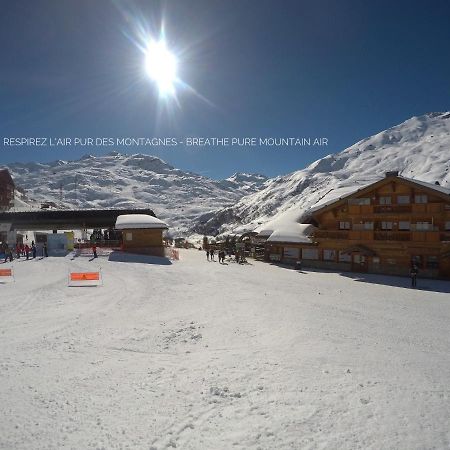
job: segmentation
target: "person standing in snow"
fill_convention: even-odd
[[[34,242],[33,240],[31,248],[32,252],[32,256],[34,260],[36,257],[36,251],[37,251],[36,247],[34,243]]]
[[[5,255],[5,259],[4,262],[6,263],[9,257],[10,262],[14,261],[13,260],[13,254],[12,249],[5,245],[4,250]]]
[[[206,254],[208,262],[209,261],[209,257],[210,253],[209,255],[209,249],[206,249]]]
[[[416,287],[417,282],[418,268],[416,264],[414,264],[411,269],[410,273],[411,279],[411,287]]]
[[[48,257],[48,254],[47,245],[45,242],[43,245],[43,257]]]
[[[211,261],[214,261],[214,256],[215,252],[214,249],[211,249],[210,253]]]
[[[24,249],[25,251],[25,255],[27,260],[29,260],[29,256],[30,248],[28,245],[29,244],[26,244]]]
[[[93,256],[95,258],[99,257],[97,255],[97,248],[95,242],[92,246]]]

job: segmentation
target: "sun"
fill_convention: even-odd
[[[160,95],[164,97],[166,96],[175,94],[175,84],[177,77],[177,61],[175,55],[170,52],[165,41],[162,39],[158,41],[152,40],[147,47],[145,55],[145,65],[146,71],[149,76],[157,85]]]

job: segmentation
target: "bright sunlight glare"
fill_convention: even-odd
[[[145,65],[147,73],[157,86],[161,96],[173,95],[175,92],[174,84],[176,80],[177,62],[175,56],[168,50],[165,40],[156,41],[152,40],[148,46],[146,53]]]

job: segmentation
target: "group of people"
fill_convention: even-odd
[[[215,250],[213,249],[206,249],[206,254],[208,262],[209,261],[215,261]],[[218,253],[218,259],[219,263],[224,263],[225,261],[225,255],[226,257],[225,251],[221,250]]]
[[[17,243],[15,247],[15,255],[17,259],[24,257],[29,260],[31,256],[34,260],[37,255],[37,248],[33,240],[30,247],[27,242],[26,244],[21,243]],[[4,258],[4,262],[13,261],[14,257],[13,252],[13,248],[4,243],[1,248],[2,253],[6,256]],[[48,257],[47,245],[44,242],[42,249],[42,257]]]
[[[216,252],[215,249],[206,249],[206,256],[208,261],[215,261],[215,256]],[[226,254],[225,250],[219,250],[218,253],[218,260],[221,264],[225,263],[225,260]],[[236,252],[235,257],[236,263],[245,262],[245,259],[242,253]]]

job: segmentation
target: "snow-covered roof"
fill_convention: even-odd
[[[356,193],[369,187],[373,184],[383,180],[382,178],[371,183],[358,186],[354,187],[348,187],[336,190],[327,198],[327,195],[317,203],[313,207],[309,209],[309,213],[312,213],[330,205],[340,200],[350,197]],[[450,196],[450,189],[436,184],[402,176],[397,176],[396,178],[402,179],[445,194]]]
[[[307,211],[310,213],[314,212],[330,205],[338,201],[351,196],[357,192],[362,190],[380,180],[377,180],[369,184],[367,184],[352,186],[347,186],[333,190],[330,194],[325,196],[311,208]]]
[[[161,229],[168,228],[168,225],[164,222],[157,218],[149,215],[141,214],[125,214],[117,217],[115,228],[118,229]]]
[[[414,183],[418,184],[427,188],[435,190],[445,194],[450,195],[450,189],[436,184],[423,181],[402,176],[398,177]]]
[[[280,242],[303,243],[312,243],[312,240],[308,237],[312,235],[316,228],[312,225],[308,224],[290,223],[292,224],[277,229],[271,234],[267,240],[267,242]]]

